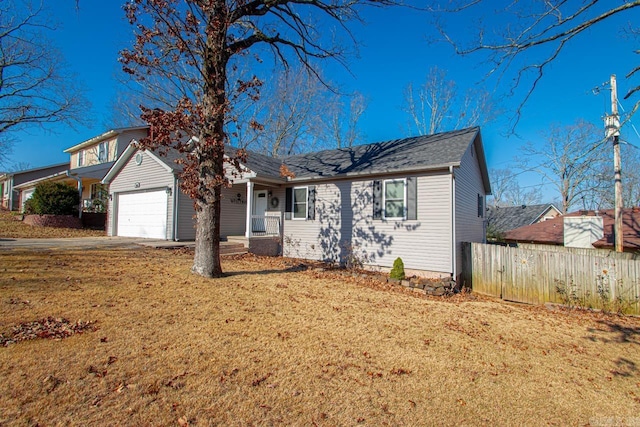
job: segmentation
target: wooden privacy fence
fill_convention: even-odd
[[[640,294],[640,259],[639,255],[592,249],[575,249],[542,245],[520,245],[516,247],[476,243],[463,243],[463,281],[471,285],[474,292],[499,297],[506,300],[534,304],[542,304],[549,302],[576,305],[585,307],[618,311],[622,310],[628,314],[640,314],[640,305],[638,301]]]

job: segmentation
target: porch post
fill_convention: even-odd
[[[247,184],[247,199],[246,222],[246,226],[245,237],[250,239],[251,235],[251,231],[252,221],[251,217],[252,213],[253,186],[253,182],[249,181]]]

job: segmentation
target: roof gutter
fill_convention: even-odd
[[[429,172],[447,170],[451,171],[453,167],[459,167],[461,163],[457,162],[455,163],[451,163],[430,167],[398,169],[377,171],[373,173],[369,172],[354,172],[330,176],[317,176],[309,177],[291,178],[286,182],[306,182],[331,181],[349,179],[355,177],[364,177],[392,175],[426,172]]]

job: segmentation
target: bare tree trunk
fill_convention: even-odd
[[[221,188],[225,181],[224,158],[224,146],[226,139],[224,128],[227,102],[226,85],[226,70],[228,59],[227,54],[218,46],[224,46],[227,30],[225,23],[227,19],[227,11],[224,0],[216,0],[213,7],[207,12],[209,14],[203,73],[204,79],[203,112],[203,125],[198,145],[199,157],[198,172],[199,196],[197,202],[197,226],[193,272],[206,277],[220,277],[222,273],[220,256]]]
[[[218,219],[220,216],[220,200],[211,204],[202,204],[197,211],[197,225],[195,249],[194,263],[191,272],[207,277],[220,277],[222,274],[219,245],[220,237],[220,225]]]

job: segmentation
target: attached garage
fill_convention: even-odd
[[[117,194],[117,209],[116,236],[167,239],[167,233],[168,195],[165,189],[151,191],[141,191],[129,193]]]
[[[102,182],[109,185],[109,200],[107,212],[107,235],[113,236],[149,238],[180,241],[185,240],[193,240],[195,236],[193,203],[180,191],[178,176],[181,167],[173,161],[180,154],[176,152],[167,157],[161,157],[149,151],[138,150],[134,144],[130,144],[106,175]]]

